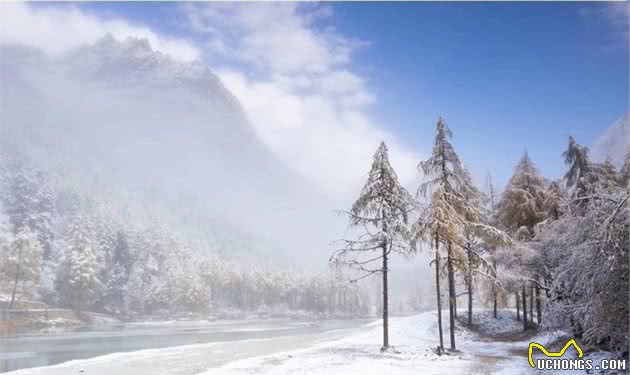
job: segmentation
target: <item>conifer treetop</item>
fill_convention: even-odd
[[[334,251],[329,261],[332,265],[343,266],[364,273],[364,277],[381,271],[383,269],[371,267],[373,263],[381,260],[383,256],[379,251],[385,246],[387,255],[393,252],[406,256],[412,254],[415,250],[407,223],[407,215],[415,206],[415,200],[399,182],[396,174],[389,161],[387,145],[383,141],[374,155],[372,164],[367,179],[357,199],[353,204],[350,211],[339,211],[349,217],[349,227],[363,231],[355,240],[342,240],[343,246]]]
[[[414,207],[414,199],[399,182],[397,175],[389,161],[387,145],[382,141],[379,147],[373,157],[372,165],[366,182],[362,189],[358,198],[352,205],[350,219],[351,225],[360,225],[368,223],[372,224],[379,221],[383,221],[387,224],[391,223],[396,224],[392,220],[396,221],[396,219],[400,214],[406,219],[407,213]]]
[[[526,150],[515,168],[513,176],[510,179],[497,207],[498,219],[498,224],[515,237],[518,232],[522,235],[526,232],[531,236],[535,225],[542,221],[545,217],[546,188],[544,179],[538,172]]]
[[[452,132],[442,117],[439,117],[436,127],[436,134],[431,157],[424,161],[419,163],[418,169],[425,174],[423,175],[433,177],[422,184],[419,189],[419,193],[426,195],[427,189],[431,186],[439,185],[441,189],[448,193],[451,193],[464,183],[463,179],[466,173],[453,146],[450,141],[452,137]]]
[[[473,185],[469,174],[462,164],[450,141],[453,134],[441,116],[436,124],[436,135],[431,156],[426,160],[419,163],[419,170],[425,174],[425,182],[421,184],[417,194],[426,197],[430,194],[431,204],[420,217],[415,226],[415,231],[418,238],[424,238],[435,233],[439,234],[440,238],[448,240],[457,245],[463,244],[462,235],[472,221],[477,221],[479,215],[477,194],[477,190]]]

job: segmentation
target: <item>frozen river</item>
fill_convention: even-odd
[[[351,320],[301,321],[279,320],[256,320],[141,323],[116,325],[72,331],[33,335],[22,335],[0,338],[0,372],[19,370],[15,374],[67,374],[69,369],[66,365],[78,368],[88,374],[122,374],[127,373],[135,375],[150,374],[196,374],[210,367],[217,366],[234,360],[304,347],[342,336],[366,324],[367,320]]]

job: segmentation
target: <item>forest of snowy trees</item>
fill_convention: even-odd
[[[168,315],[191,312],[213,316],[238,316],[250,312],[267,316],[275,314],[305,313],[311,316],[363,316],[371,313],[370,297],[365,286],[349,283],[339,274],[332,272],[314,273],[275,263],[268,259],[227,256],[199,251],[197,244],[166,225],[149,225],[137,223],[122,208],[102,203],[102,197],[75,190],[60,182],[64,177],[57,172],[41,168],[14,148],[4,147],[0,156],[0,290],[5,311],[17,308],[20,301],[39,301],[81,312],[88,311],[105,313],[124,319],[138,319],[148,315]]]
[[[162,314],[195,313],[219,316],[230,311],[272,313],[307,312],[323,316],[366,316],[375,310],[388,320],[388,262],[397,255],[407,258],[421,251],[430,257],[437,302],[440,350],[444,350],[442,307],[448,306],[450,350],[456,350],[455,330],[458,302],[465,301],[467,323],[473,323],[473,307],[480,302],[497,309],[514,306],[525,330],[536,326],[568,329],[588,345],[614,350],[628,344],[628,255],[630,224],[630,152],[619,170],[609,159],[601,163],[590,160],[588,148],[569,137],[567,149],[558,151],[559,161],[566,164],[566,174],[555,181],[542,176],[525,151],[501,194],[489,173],[484,188],[477,188],[451,142],[452,134],[444,119],[438,119],[431,155],[417,166],[423,181],[414,196],[402,186],[389,160],[387,147],[383,142],[375,154],[367,181],[350,210],[339,212],[348,216],[352,230],[331,257],[332,272],[307,273],[263,259],[247,259],[199,251],[198,244],[167,225],[137,223],[120,207],[107,205],[99,196],[70,188],[58,171],[42,168],[14,148],[3,147],[0,163],[0,291],[5,311],[16,309],[20,301],[32,300],[80,311],[102,312],[126,319]],[[383,349],[389,346],[387,324],[383,324]],[[347,282],[369,277],[373,284]],[[380,301],[373,302],[375,280]]]
[[[522,320],[524,331],[536,326],[566,329],[588,346],[617,351],[628,346],[628,254],[630,243],[630,150],[621,169],[617,170],[609,159],[600,164],[590,160],[588,148],[579,144],[570,136],[565,152],[558,151],[566,165],[566,174],[555,181],[541,176],[527,152],[522,155],[503,193],[499,195],[490,174],[483,189],[477,188],[451,142],[452,132],[441,117],[437,123],[431,156],[418,165],[424,179],[414,200],[400,184],[388,160],[387,147],[382,143],[375,154],[367,182],[350,211],[344,213],[349,217],[350,225],[363,231],[353,239],[344,240],[342,247],[334,252],[330,263],[349,268],[358,274],[357,279],[377,274],[383,277],[383,349],[388,349],[388,258],[397,253],[408,256],[427,247],[433,250],[440,351],[444,350],[442,331],[442,279],[446,278],[451,351],[456,350],[455,333],[458,297],[467,296],[467,324],[473,323],[473,297],[492,305],[495,319],[498,307],[516,307],[517,319]]]

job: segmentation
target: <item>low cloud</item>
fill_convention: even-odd
[[[0,36],[0,43],[13,44],[24,44],[40,48],[52,55],[60,55],[78,46],[93,43],[108,33],[120,40],[132,37],[147,39],[150,43],[153,49],[172,56],[178,60],[191,61],[200,57],[200,49],[190,42],[185,40],[162,36],[145,26],[139,25],[134,25],[123,19],[104,18],[87,13],[74,6],[58,5],[52,6],[34,5],[16,2],[8,3],[3,1],[0,7],[0,17],[2,21]]]

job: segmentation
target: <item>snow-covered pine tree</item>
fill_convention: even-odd
[[[395,253],[406,256],[414,252],[415,248],[411,241],[411,234],[407,224],[407,215],[415,205],[414,199],[399,182],[396,174],[389,161],[387,146],[382,142],[374,155],[372,164],[367,181],[350,211],[343,211],[349,218],[350,226],[357,229],[366,229],[354,240],[343,240],[343,247],[336,250],[330,258],[331,265],[347,267],[362,274],[353,281],[381,273],[383,284],[383,306],[382,310],[383,326],[383,343],[382,350],[387,350],[389,346],[388,325],[388,260],[391,254]]]
[[[436,127],[436,134],[431,157],[419,164],[419,168],[424,174],[427,180],[418,188],[418,194],[426,197],[430,194],[430,204],[428,210],[428,215],[421,215],[415,226],[416,237],[427,240],[436,246],[436,255],[434,260],[436,267],[436,287],[438,291],[438,305],[440,304],[439,295],[439,282],[440,264],[439,244],[446,244],[447,260],[449,300],[450,350],[456,350],[455,339],[455,264],[456,260],[463,264],[464,255],[462,251],[465,240],[464,231],[468,224],[466,217],[478,216],[477,208],[470,204],[465,195],[472,187],[469,180],[468,173],[462,165],[450,141],[453,135],[442,117],[439,117]],[[443,349],[441,330],[441,306],[438,306],[438,321],[440,336],[441,349]]]
[[[514,237],[520,235],[530,240],[533,235],[535,225],[542,221],[545,217],[544,206],[546,198],[546,190],[544,178],[540,174],[529,157],[527,152],[524,152],[514,171],[513,175],[510,179],[505,190],[502,195],[497,207],[498,219],[498,224]]]
[[[102,271],[101,283],[103,284],[103,293],[101,297],[101,302],[105,311],[112,313],[119,316],[123,316],[127,314],[128,301],[127,296],[127,285],[133,262],[131,256],[126,233],[119,229],[114,236],[113,242],[111,244],[111,253],[107,268]]]
[[[56,284],[61,303],[72,308],[78,313],[85,309],[90,307],[95,298],[95,294],[98,284],[99,265],[97,259],[97,243],[92,229],[89,222],[79,212],[71,219],[63,241],[63,253]]]
[[[32,232],[36,234],[43,249],[44,260],[50,259],[53,236],[54,198],[46,175],[42,170],[37,170],[24,158],[17,153],[10,156],[4,156],[0,159],[2,174],[2,184],[4,192],[2,199],[15,233],[25,226],[29,227]]]
[[[54,226],[55,204],[53,191],[50,185],[49,178],[46,173],[42,171],[38,171],[35,176],[36,184],[36,192],[34,206],[33,228],[37,233],[38,239],[42,246],[43,252],[43,259],[47,261],[51,259],[52,251],[52,245],[54,238]]]
[[[0,259],[0,270],[4,275],[5,278],[11,281],[11,296],[8,308],[10,311],[14,306],[19,283],[28,281],[37,282],[39,277],[42,259],[42,252],[41,245],[38,240],[36,234],[32,232],[28,226],[24,226],[17,231],[11,242],[4,243],[5,248],[1,251],[2,256]]]
[[[116,316],[125,316],[127,313],[127,306],[126,302],[127,298],[127,283],[129,278],[127,273],[123,266],[119,263],[114,263],[114,264],[108,273],[103,286],[103,292],[102,296],[103,300],[103,310]]]

